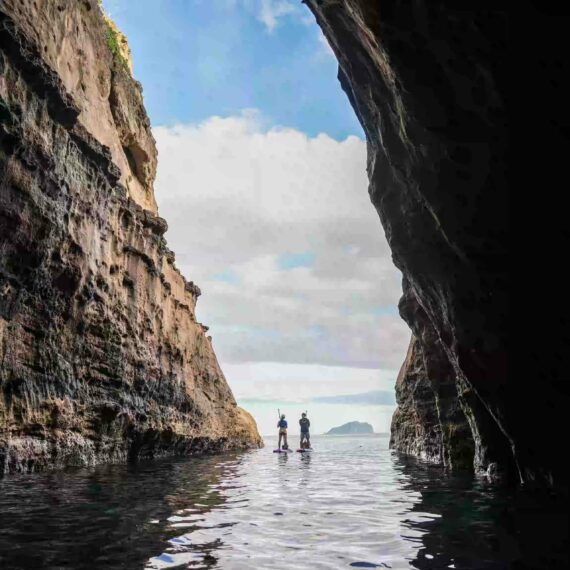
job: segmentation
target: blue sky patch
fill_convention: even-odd
[[[103,0],[104,7],[127,37],[133,55],[134,75],[143,85],[144,101],[153,126],[186,123],[199,123],[211,116],[233,116],[248,108],[257,108],[274,124],[295,128],[311,136],[323,132],[340,141],[351,135],[364,138],[363,132],[337,79],[337,62],[324,46],[320,31],[308,9],[300,3],[291,2],[292,13],[277,19],[275,27],[271,30],[260,20],[259,3],[192,0],[170,0],[166,3],[149,0]]]
[[[398,316],[399,314],[398,308],[393,306],[385,306],[383,307],[375,307],[371,309],[371,313],[376,316]]]
[[[312,401],[316,403],[331,404],[373,405],[377,406],[382,405],[392,405],[396,404],[394,391],[375,390],[369,392],[352,394],[329,396],[325,396],[313,398]]]
[[[300,267],[313,267],[315,259],[315,254],[311,252],[306,252],[304,253],[290,253],[282,255],[278,258],[278,267],[282,270],[289,270]]]
[[[240,279],[236,272],[230,269],[221,272],[216,274],[212,276],[213,280],[219,281],[231,284],[240,284]]]

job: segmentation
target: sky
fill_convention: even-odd
[[[134,77],[143,84],[143,93],[160,156],[155,191],[160,213],[168,222],[167,242],[176,255],[176,266],[203,290],[197,306],[197,319],[209,326],[218,359],[239,404],[253,413],[262,436],[274,433],[278,408],[287,415],[294,435],[301,411],[308,411],[314,434],[349,421],[367,421],[379,432],[387,432],[394,407],[394,383],[411,335],[396,311],[401,289],[401,276],[392,263],[382,227],[367,193],[366,148],[363,132],[337,80],[337,62],[308,9],[294,0],[103,0],[104,8],[126,35],[133,55]]]

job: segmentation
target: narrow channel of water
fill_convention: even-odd
[[[386,437],[313,437],[314,453],[273,454],[276,442],[269,438],[264,449],[242,453],[142,463],[134,466],[116,465],[56,473],[9,477],[0,481],[0,569],[147,569],[180,568],[266,569],[437,568],[485,569],[559,567],[566,561],[567,517],[562,507],[538,508],[533,499],[465,477],[443,475],[442,470],[390,453]],[[552,530],[538,537],[537,524]]]

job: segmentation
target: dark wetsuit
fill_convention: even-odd
[[[310,436],[309,432],[310,422],[308,418],[301,418],[299,421],[301,434],[300,435],[301,444],[305,438],[308,443],[310,440]]]

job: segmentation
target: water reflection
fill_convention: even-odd
[[[412,508],[402,519],[402,526],[408,530],[407,539],[416,541],[418,548],[417,555],[411,563],[413,567],[421,569],[434,568],[489,568],[498,569],[509,568],[521,556],[513,535],[509,535],[505,522],[506,515],[505,504],[508,499],[507,491],[494,489],[470,477],[443,477],[439,468],[422,464],[414,459],[394,456],[394,467],[402,475],[401,482],[403,489],[412,489],[420,495]],[[432,514],[428,519],[422,514],[426,512]]]
[[[466,475],[443,476],[439,468],[424,464],[414,459],[393,454],[394,467],[401,475],[402,489],[414,490],[420,495],[409,512],[402,520],[402,525],[413,533],[407,538],[417,541],[419,548],[411,566],[420,569],[450,568],[473,569],[541,569],[568,568],[567,540],[568,533],[567,502],[565,498],[535,493],[531,490],[503,487]],[[427,519],[424,515],[425,511],[432,514]]]
[[[123,466],[112,466],[57,474],[16,477],[0,481],[0,568],[15,569],[223,568],[235,569],[268,568],[309,569],[352,568],[476,568],[487,569],[537,567],[556,568],[557,561],[533,567],[536,557],[558,552],[558,563],[566,560],[565,540],[567,527],[561,507],[538,510],[537,503],[467,477],[443,477],[441,470],[389,453],[386,439],[320,438],[313,454],[273,454],[271,441],[262,451]],[[519,539],[539,515],[554,528],[548,543]]]
[[[225,466],[230,470],[232,462],[240,459],[230,455],[223,458],[210,457],[180,461],[142,463],[136,466],[102,466],[94,469],[0,479],[0,568],[26,569],[55,568],[91,569],[96,568],[143,568],[150,552],[160,550],[165,541],[176,537],[176,519],[168,520],[192,507],[203,516],[222,504],[222,497],[209,487],[218,480]]]

